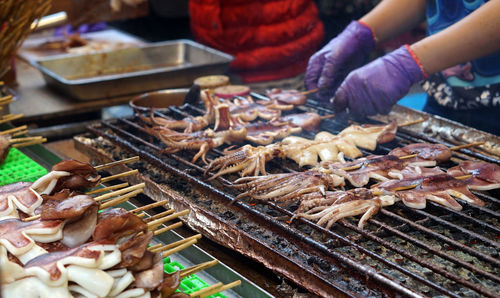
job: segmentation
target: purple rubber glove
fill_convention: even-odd
[[[406,95],[413,84],[427,77],[417,57],[411,50],[409,46],[406,45],[382,57],[377,59],[366,65],[351,72],[342,84],[338,89],[332,101],[333,107],[336,112],[340,112],[348,108],[351,114],[358,116],[363,116],[379,114],[388,114],[395,103],[405,95]]]
[[[357,68],[366,62],[369,53],[375,46],[375,40],[372,31],[366,24],[356,21],[352,21],[344,30],[344,31],[331,41],[319,51],[314,54],[309,60],[306,72],[305,81],[306,88],[309,90],[319,88],[319,90],[316,96],[320,101],[328,102],[335,93],[337,89],[345,78],[353,69]]]

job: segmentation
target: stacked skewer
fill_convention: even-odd
[[[174,294],[182,278],[218,264],[217,260],[206,262],[160,278],[158,271],[164,276],[162,259],[178,252],[194,244],[201,238],[200,234],[165,245],[157,244],[146,247],[152,237],[181,226],[182,222],[168,223],[188,214],[189,210],[176,212],[172,208],[154,215],[147,214],[151,209],[165,205],[166,201],[157,202],[127,211],[116,206],[143,192],[145,183],[130,186],[124,183],[102,188],[95,188],[101,183],[136,174],[137,169],[105,177],[97,176],[97,171],[120,164],[137,161],[137,157],[94,167],[74,161],[64,161],[54,166],[52,171],[34,183],[21,182],[0,187],[0,201],[5,201],[6,210],[0,210],[0,262],[7,272],[2,278],[5,295],[17,295],[23,291],[28,297],[33,289],[42,297],[48,296],[51,291],[68,294],[94,293],[94,295],[111,295],[126,294],[130,297],[137,297],[150,292],[159,293],[164,297],[188,297],[181,293]],[[50,263],[57,268],[63,263],[74,271],[97,270],[95,274],[104,276],[101,280],[92,282],[95,288],[89,286],[82,271],[77,277],[63,270],[61,275],[53,275]],[[191,297],[205,297],[238,285],[240,280],[226,285],[220,283],[190,294]],[[109,258],[114,252],[121,255],[121,259],[115,259],[114,266],[104,266],[111,261],[98,261],[93,265],[89,265],[93,257],[88,257],[98,251],[103,255],[98,260]],[[21,234],[28,240],[22,246],[12,240]],[[62,275],[67,280],[56,287],[53,280],[60,280]],[[113,277],[116,281],[106,285],[107,276]],[[81,191],[90,184],[94,187],[84,193]],[[137,266],[146,266],[148,260],[154,263],[138,270]],[[46,274],[51,275],[51,281],[43,281]],[[87,260],[84,268],[78,258]],[[113,253],[105,253],[111,249]],[[82,239],[82,235],[89,235]]]

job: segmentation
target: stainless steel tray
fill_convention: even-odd
[[[54,56],[37,60],[34,64],[42,73],[48,85],[58,89],[78,100],[90,100],[139,93],[152,90],[190,86],[195,78],[206,75],[225,73],[234,57],[190,40],[175,40],[166,42],[153,43],[142,46],[106,52],[83,55],[74,55]]]

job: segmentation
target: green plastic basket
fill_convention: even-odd
[[[206,282],[195,274],[187,276],[180,282],[180,287],[184,293],[188,294],[193,293],[209,286]],[[176,271],[184,269],[185,267],[179,263],[175,261],[173,261],[169,258],[164,258],[164,271],[167,273],[172,273]],[[211,298],[228,298],[221,293],[217,293],[207,297]]]
[[[0,186],[21,181],[26,182],[32,182],[44,175],[47,174],[47,170],[43,167],[34,161],[16,148],[11,148],[3,164],[0,165]]]

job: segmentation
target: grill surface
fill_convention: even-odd
[[[404,206],[401,202],[383,209],[370,220],[364,230],[359,229],[353,220],[342,220],[328,230],[308,220],[299,218],[290,223],[293,207],[284,208],[271,202],[264,204],[245,200],[235,200],[236,192],[228,186],[237,176],[221,177],[208,183],[203,176],[204,167],[190,162],[193,152],[184,152],[168,155],[158,153],[165,146],[144,132],[138,119],[116,119],[89,128],[91,132],[130,152],[141,156],[145,177],[153,188],[172,203],[195,209],[185,221],[189,226],[215,241],[255,259],[314,293],[325,296],[335,293],[350,296],[393,296],[399,294],[406,296],[483,296],[494,297],[500,293],[500,260],[498,255],[500,231],[498,207],[500,191],[473,192],[487,203],[482,208],[462,202],[463,211],[456,211],[429,201],[425,210],[415,210]],[[366,154],[385,154],[393,148],[415,142],[429,141],[455,145],[460,142],[440,139],[439,135],[428,136],[408,129],[399,129],[395,141],[378,146],[377,152],[362,152]],[[464,159],[481,159],[491,162],[500,163],[494,152],[484,152],[473,149],[462,149],[454,154],[451,162],[440,166],[447,168]],[[187,115],[200,115],[203,111],[198,107],[190,105],[169,108],[168,117],[181,118]],[[124,152],[105,141],[92,139],[89,147],[98,147],[117,158],[121,158]],[[273,172],[278,173],[301,170],[291,161],[270,162],[268,168]],[[332,118],[322,121],[321,130],[337,133],[349,124]],[[325,114],[331,112],[309,101],[308,105],[299,109]],[[221,155],[221,149],[215,149],[208,156],[213,159]],[[311,138],[312,134],[302,135]],[[161,189],[168,189],[167,194]]]

